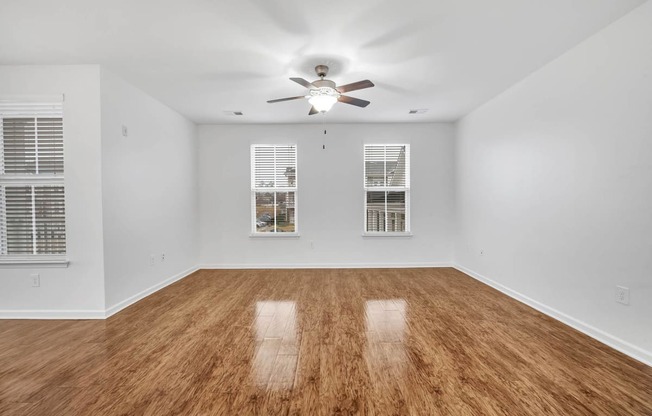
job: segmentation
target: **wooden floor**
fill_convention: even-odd
[[[344,270],[275,270],[201,271],[149,297],[105,321],[0,321],[0,415],[269,415],[505,415],[652,415],[652,368],[639,363],[515,301],[453,269]]]

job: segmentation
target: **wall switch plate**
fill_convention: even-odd
[[[150,257],[149,262],[150,266],[154,266],[156,261],[156,259],[155,255],[151,254]]]
[[[630,297],[630,295],[629,288],[621,286],[616,286],[616,300],[617,302],[625,305],[629,305]]]
[[[31,281],[31,286],[34,287],[40,287],[40,275],[38,274],[32,274],[30,275]]]
[[[128,135],[128,130],[127,126],[123,125],[122,126],[122,136],[127,137]]]

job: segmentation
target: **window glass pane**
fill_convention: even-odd
[[[275,224],[274,218],[275,218],[275,192],[255,192],[255,226],[256,232],[274,232]]]
[[[276,232],[295,232],[295,192],[277,192],[276,197]]]
[[[2,233],[0,240],[7,255],[56,254],[66,254],[65,229],[64,187],[60,185],[36,186],[7,186],[0,188],[0,210],[6,225],[0,227]],[[33,243],[36,236],[36,244]]]
[[[65,225],[64,186],[34,186],[34,193],[35,220],[36,248],[36,254],[66,254]]]
[[[382,191],[367,191],[366,210],[367,215],[366,230],[368,232],[374,232],[385,231],[385,204],[386,192]]]
[[[2,145],[4,168],[4,173],[17,175],[34,174],[46,174],[63,173],[63,124],[61,118],[49,118],[41,117],[36,120],[32,117],[28,118],[2,118]]]
[[[296,186],[296,146],[276,146],[276,171],[275,175],[276,185],[277,188],[287,188]]]
[[[396,187],[402,187],[406,186],[406,146],[386,146],[386,152],[387,186]]]
[[[37,137],[38,157],[37,161],[38,165],[38,172],[45,174],[63,173],[63,124],[61,118],[38,118],[37,123]]]
[[[364,156],[365,160],[365,187],[385,186],[385,146],[375,146],[365,146],[365,152]]]
[[[295,225],[296,214],[295,207],[295,192],[255,192],[256,214],[256,232],[295,232],[296,228]]]
[[[406,192],[387,192],[387,231],[392,232],[402,232],[406,231]]]
[[[253,187],[256,188],[274,187],[279,188],[291,188],[296,187],[296,146],[254,146],[254,172]]]
[[[33,118],[3,118],[2,123],[2,135],[4,171],[5,174],[36,174],[36,150],[35,127],[35,119]]]
[[[274,187],[274,178],[275,174],[274,167],[274,147],[270,146],[265,146],[261,147],[254,147],[254,176],[253,187],[259,188],[264,187]]]
[[[12,255],[18,255],[33,254],[33,228],[32,205],[32,186],[4,186],[5,205],[6,233],[3,240],[6,240],[6,246],[7,254]]]

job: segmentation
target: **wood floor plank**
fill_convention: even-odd
[[[202,270],[150,296],[105,321],[40,321],[0,320],[0,415],[448,415],[652,415],[652,369],[538,312],[451,268],[431,269]]]

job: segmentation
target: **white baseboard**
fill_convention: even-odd
[[[192,267],[142,291],[104,310],[0,310],[0,319],[74,319],[78,320],[89,319],[105,319],[117,313],[127,307],[171,284],[186,277],[200,269],[294,269],[317,268],[422,268],[453,267],[450,262],[435,262],[433,263],[381,263],[377,264],[365,263],[293,264],[210,264]]]
[[[206,264],[200,265],[199,269],[323,269],[321,268],[344,269],[371,268],[430,268],[453,267],[453,264],[449,262],[441,262],[423,263],[420,262],[416,263],[306,263],[308,264],[294,263],[264,264]]]
[[[163,288],[189,275],[198,270],[196,266],[175,275],[168,279],[153,286],[114,305],[106,310],[0,310],[0,319],[33,319],[66,320],[105,319],[125,308]]]
[[[74,320],[97,319],[105,319],[105,310],[0,310],[0,319],[20,319],[49,320]]]
[[[510,297],[531,307],[589,336],[606,345],[652,367],[652,353],[597,328],[537,301],[484,276],[457,264],[452,267],[496,289]]]
[[[127,307],[171,284],[186,277],[200,269],[196,266],[194,266],[173,276],[138,293],[108,308],[105,313],[104,317],[107,318],[113,315]]]
[[[446,262],[437,262],[433,263],[385,263],[375,264],[365,263],[291,264],[208,264],[192,267],[142,291],[112,306],[105,311],[101,310],[0,310],[0,319],[73,319],[77,320],[86,319],[105,319],[146,297],[171,284],[186,277],[200,269],[273,269],[350,268],[426,268],[453,267],[460,271],[535,309],[643,363],[652,366],[652,353],[625,341],[522,294],[463,266]]]

